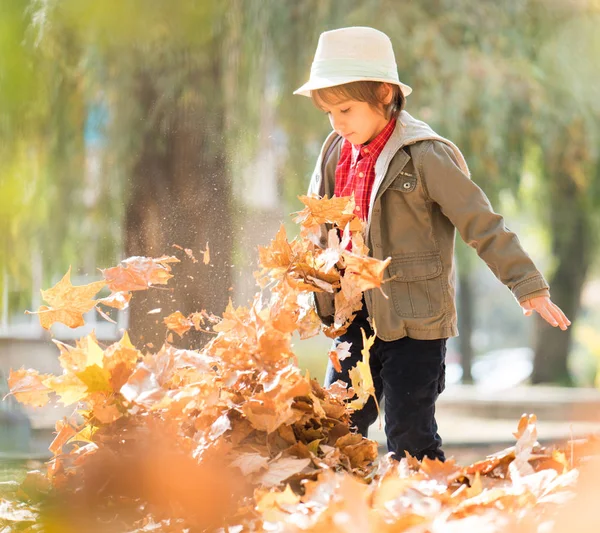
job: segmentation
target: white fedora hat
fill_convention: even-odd
[[[396,62],[391,41],[385,33],[369,27],[349,27],[325,32],[320,35],[312,67],[309,81],[292,93],[309,97],[312,90],[325,88],[358,81],[375,81],[391,83],[399,86],[404,96],[408,96],[412,91],[411,87],[400,82],[398,75]]]

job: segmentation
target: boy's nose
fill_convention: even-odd
[[[332,117],[331,122],[332,129],[334,129],[338,134],[343,135],[346,131],[347,127],[346,129],[344,122],[342,120],[333,118]]]

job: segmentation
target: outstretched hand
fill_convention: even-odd
[[[564,332],[571,323],[559,307],[554,304],[548,296],[538,296],[525,301],[520,304],[523,309],[524,316],[530,316],[535,311],[539,313],[549,324],[555,327],[560,327]]]

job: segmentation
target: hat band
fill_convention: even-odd
[[[396,65],[392,69],[389,65],[378,64],[372,61],[360,60],[345,58],[340,59],[320,60],[313,62],[311,68],[311,76],[326,78],[346,77],[357,78],[379,78],[399,80]]]

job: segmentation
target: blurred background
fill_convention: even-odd
[[[184,262],[176,266],[172,289],[136,293],[129,310],[113,315],[116,325],[90,311],[84,329],[53,328],[52,337],[68,342],[94,330],[100,342],[113,342],[128,327],[134,343],[160,345],[165,338],[160,319],[176,309],[186,314],[203,308],[220,314],[230,298],[237,305],[248,305],[256,289],[257,245],[268,243],[283,221],[290,236],[297,232],[289,214],[301,208],[297,195],[304,194],[322,142],[330,129],[328,118],[306,99],[291,92],[306,81],[320,32],[342,26],[369,25],[388,33],[393,42],[401,80],[413,87],[406,110],[455,142],[465,154],[473,175],[550,283],[552,299],[573,322],[567,333],[551,327],[537,317],[524,317],[512,294],[459,238],[457,243],[459,336],[448,343],[448,398],[452,391],[502,391],[543,383],[549,399],[556,399],[555,386],[592,390],[599,385],[600,343],[600,4],[597,0],[170,0],[0,0],[0,393],[6,393],[9,368],[32,367],[44,372],[59,372],[58,351],[34,315],[23,314],[41,305],[40,289],[55,285],[71,265],[73,284],[85,284],[100,278],[99,268],[108,268],[128,256],[178,254],[174,244],[200,254],[209,242],[211,264]],[[10,398],[0,403],[0,450],[43,450],[61,409],[24,410]],[[330,340],[320,337],[295,343],[300,365],[322,380]],[[460,401],[469,406],[478,396],[466,396]]]

